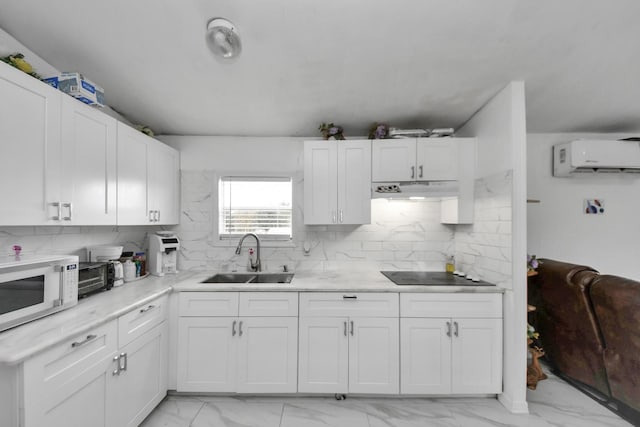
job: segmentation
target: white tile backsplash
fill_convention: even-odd
[[[263,263],[268,270],[276,270],[285,264],[292,270],[324,271],[329,270],[411,269],[442,270],[448,254],[453,252],[453,229],[440,223],[440,204],[438,200],[415,201],[391,201],[379,199],[372,201],[372,223],[358,226],[334,225],[304,226],[303,221],[303,183],[300,175],[293,178],[294,186],[294,225],[292,242],[285,246],[263,242],[261,252]],[[236,268],[242,270],[246,268],[246,249],[239,257],[234,254],[235,242],[221,242],[217,237],[214,223],[217,219],[215,189],[217,184],[214,171],[206,170],[182,170],[182,212],[181,225],[175,229],[182,241],[179,267],[186,270],[202,270],[206,269],[225,270]],[[312,251],[306,256],[302,248],[305,241],[310,243]],[[245,245],[251,245],[248,240]]]
[[[482,279],[506,288],[511,288],[512,234],[511,206],[512,194],[512,171],[477,179],[475,183],[475,193],[474,224],[456,226],[455,239],[456,265],[458,269],[478,276]]]

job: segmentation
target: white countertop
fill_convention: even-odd
[[[286,284],[280,283],[234,283],[230,284],[212,283],[199,283],[216,273],[209,272],[195,273],[182,277],[174,287],[174,290],[179,292],[186,291],[275,291],[354,292],[401,292],[464,293],[503,293],[504,289],[494,286],[425,286],[421,285],[411,286],[398,286],[378,271],[330,271],[326,272],[300,272],[295,274],[291,283]]]
[[[76,306],[0,333],[0,363],[7,364],[16,364],[34,355],[74,336],[82,333],[114,319],[163,295],[171,292],[172,286],[176,281],[177,276],[167,276],[163,278],[149,276],[149,277],[81,299]]]
[[[177,275],[170,275],[162,278],[151,276],[80,300],[77,306],[0,333],[0,364],[17,364],[32,356],[72,337],[85,332],[120,316],[172,291],[284,291],[297,292],[302,291],[325,292],[384,292],[483,293],[503,293],[504,289],[494,286],[397,286],[378,271],[332,271],[319,273],[305,272],[296,273],[290,284],[249,284],[239,283],[233,284],[199,283],[216,273],[214,272],[184,272]]]

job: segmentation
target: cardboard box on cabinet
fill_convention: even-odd
[[[63,72],[57,75],[49,77],[43,79],[43,81],[60,90],[87,104],[103,107],[105,105],[104,94],[104,90],[99,86],[87,79],[82,74],[75,72]]]

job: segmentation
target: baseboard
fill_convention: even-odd
[[[510,412],[514,414],[529,414],[528,403],[524,400],[518,401],[514,401],[511,396],[506,393],[501,393],[503,394],[498,395],[498,401]]]

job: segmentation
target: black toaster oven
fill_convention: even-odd
[[[82,297],[95,292],[103,290],[108,290],[112,288],[114,283],[115,269],[113,263],[107,262],[80,262],[78,270],[78,297]]]

